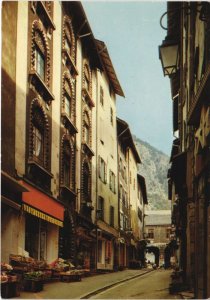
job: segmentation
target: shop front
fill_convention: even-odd
[[[22,211],[24,212],[25,232],[25,240],[23,249],[24,249],[26,255],[35,259],[47,261],[48,263],[58,258],[58,251],[59,229],[63,227],[64,215],[64,209],[63,205],[51,197],[27,183],[23,182],[22,183],[28,190],[28,192],[24,192],[22,198]]]
[[[9,263],[9,255],[12,253],[18,253],[18,248],[22,245],[24,229],[21,216],[22,215],[21,206],[22,193],[27,192],[27,188],[24,187],[19,181],[15,179],[7,173],[1,171],[1,256],[2,262]]]
[[[81,267],[87,270],[94,271],[96,268],[96,241],[97,231],[96,227],[89,218],[87,218],[81,214],[77,214],[76,221],[76,257],[75,259],[76,265]]]
[[[115,255],[116,247],[115,242],[119,235],[118,231],[104,222],[100,220],[98,220],[97,225],[98,225],[97,242],[97,269],[100,270],[106,270],[108,271],[113,270],[116,262],[115,259]]]

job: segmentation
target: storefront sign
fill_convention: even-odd
[[[57,201],[39,190],[23,181],[21,182],[28,190],[28,192],[23,192],[22,195],[22,199],[24,203],[35,208],[48,215],[51,216],[56,219],[62,221],[64,220],[64,207],[61,203],[57,202]]]
[[[46,221],[54,224],[58,226],[63,227],[63,222],[56,219],[48,215],[47,215],[40,211],[36,210],[36,209],[29,206],[25,204],[22,205],[24,211],[33,215]]]

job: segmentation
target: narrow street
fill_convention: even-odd
[[[82,282],[72,282],[68,283],[58,282],[44,284],[44,288],[43,291],[35,293],[27,292],[21,292],[20,298],[25,299],[86,299],[90,298],[95,299],[118,299],[120,298],[125,299],[129,298],[144,299],[180,299],[180,297],[176,295],[170,295],[168,292],[170,281],[171,270],[155,270],[155,271],[146,269],[138,270],[129,270],[104,274],[82,278]]]
[[[160,269],[144,275],[139,278],[136,278],[127,282],[122,283],[103,292],[92,297],[94,299],[132,299],[130,298],[137,299],[181,299],[180,295],[173,295],[169,294],[168,289],[170,282],[170,278],[171,270]]]

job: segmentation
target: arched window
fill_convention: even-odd
[[[46,131],[45,126],[45,119],[42,111],[40,107],[36,106],[37,107],[34,107],[32,114],[32,122],[33,142],[33,156],[34,158],[39,164],[44,165],[45,157],[45,151],[46,153],[45,145],[46,141],[45,140]]]
[[[72,53],[72,45],[71,34],[69,29],[68,26],[66,26],[65,31],[64,46],[65,50],[69,52],[70,56]]]
[[[63,49],[65,49],[68,53],[72,59],[75,64],[75,40],[72,23],[70,17],[66,15],[63,20]]]
[[[65,186],[70,187],[71,169],[71,147],[69,141],[65,140],[63,144],[63,182]]]
[[[84,66],[84,86],[86,90],[90,93],[90,86],[91,82],[90,82],[91,80],[88,66],[86,63]]]
[[[49,87],[50,83],[50,57],[48,41],[44,28],[41,22],[36,20],[33,22],[32,29],[32,40],[31,61],[31,70],[35,70],[40,77]]]
[[[50,158],[49,135],[49,124],[47,116],[38,98],[36,98],[32,101],[30,111],[30,117],[29,144],[29,160],[35,161],[36,162],[47,170],[49,171],[50,169]]]
[[[83,167],[83,183],[82,181],[83,185],[83,201],[86,202],[92,200],[90,199],[91,197],[91,176],[89,164],[86,162],[84,162]]]
[[[64,90],[64,112],[66,113],[69,118],[71,118],[72,112],[72,94],[70,85],[68,81],[66,80],[65,79]]]
[[[84,142],[89,145],[90,143],[90,123],[88,113],[86,112],[84,116]]]
[[[45,80],[45,57],[44,52],[42,52],[38,46],[35,49],[35,68],[37,72],[43,81]]]

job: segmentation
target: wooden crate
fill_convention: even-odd
[[[4,282],[2,283],[1,284],[1,297],[5,299],[9,298],[18,297],[20,296],[20,284],[17,282]]]
[[[72,274],[60,273],[60,281],[64,282],[77,281],[81,281],[81,275],[79,274]]]
[[[43,281],[41,280],[28,279],[24,279],[24,291],[34,292],[38,292],[43,290]]]

